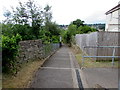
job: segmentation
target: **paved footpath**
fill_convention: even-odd
[[[30,87],[33,88],[82,88],[81,77],[80,79],[79,65],[75,62],[75,58],[73,54],[68,47],[64,46],[62,47],[57,51],[56,52],[53,56],[50,57],[38,71],[35,76],[34,80],[32,82]]]
[[[32,82],[30,87],[33,88],[81,88],[81,90],[82,90],[83,86],[85,88],[94,88],[96,85],[97,84],[105,88],[118,88],[118,69],[106,68],[88,68],[80,69],[78,64],[75,59],[75,57],[68,47],[64,46],[62,47],[44,63],[44,64],[37,72],[35,76],[33,81]]]
[[[87,83],[89,88],[94,88],[97,86],[95,85],[100,85],[101,87],[108,88],[118,88],[118,69],[114,68],[86,68],[82,70],[82,72],[85,77],[86,83]]]

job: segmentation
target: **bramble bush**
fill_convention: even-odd
[[[22,39],[20,35],[18,33],[16,36],[12,36],[11,38],[7,36],[2,35],[2,61],[3,59],[2,64],[2,71],[5,73],[15,73],[16,71],[16,66],[15,68],[16,62],[17,62],[16,57],[18,53],[18,42]]]

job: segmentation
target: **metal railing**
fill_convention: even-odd
[[[120,58],[120,56],[115,56],[116,48],[120,48],[120,46],[84,46],[83,49],[82,62],[82,67],[84,63],[84,58],[112,58],[112,65],[114,65],[114,59],[116,58]],[[113,51],[111,56],[88,56],[84,55],[84,49],[87,48],[113,48]]]
[[[60,43],[52,43],[50,44],[44,45],[40,48],[41,50],[40,49],[41,53],[41,58],[45,58],[52,54],[54,52],[60,47],[59,44]]]

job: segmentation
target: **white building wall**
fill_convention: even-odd
[[[106,16],[106,26],[105,31],[112,31],[116,32],[117,31],[118,33],[118,11],[119,10],[115,11],[107,15]]]

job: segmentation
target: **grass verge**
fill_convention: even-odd
[[[7,75],[3,75],[2,80],[3,78],[2,87],[5,88],[28,88],[29,85],[31,81],[32,80],[35,73],[38,69],[44,62],[46,60],[34,60],[36,61],[31,61],[27,63],[24,64],[21,69],[16,75],[16,76]]]

